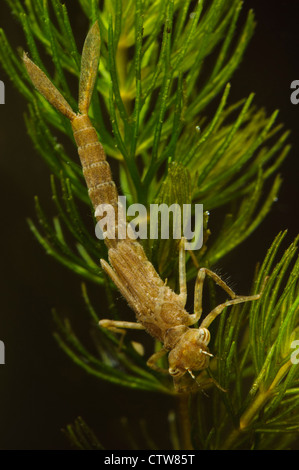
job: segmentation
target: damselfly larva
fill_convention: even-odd
[[[100,36],[98,24],[95,23],[90,30],[85,41],[82,54],[79,90],[79,114],[75,113],[60,93],[42,71],[24,54],[24,63],[32,82],[37,89],[57,110],[70,119],[90,198],[95,210],[101,204],[111,204],[115,209],[115,217],[116,233],[114,238],[105,238],[108,249],[109,264],[102,258],[101,265],[135,312],[137,322],[116,321],[106,319],[99,322],[100,326],[117,331],[128,328],[137,329],[144,329],[163,344],[162,349],[150,357],[147,363],[153,369],[169,373],[174,379],[175,385],[187,371],[194,378],[193,372],[208,368],[210,356],[208,345],[210,338],[209,327],[213,320],[228,306],[259,299],[261,294],[249,296],[237,296],[218,275],[206,268],[199,269],[195,285],[194,300],[194,314],[189,314],[185,309],[187,294],[185,266],[185,248],[183,239],[180,245],[179,256],[179,276],[180,294],[174,293],[160,277],[146,255],[140,243],[129,238],[121,239],[117,237],[117,209],[118,193],[102,146],[88,116],[88,111],[98,69],[100,48]],[[202,312],[202,295],[204,279],[207,274],[229,295],[230,299],[213,309],[204,319],[198,328],[191,327],[200,320]],[[168,352],[169,370],[162,370],[157,365],[157,361]]]

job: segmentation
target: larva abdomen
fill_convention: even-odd
[[[80,113],[76,114],[61,94],[51,82],[41,69],[36,65],[24,54],[23,60],[29,75],[33,83],[39,92],[60,112],[70,119],[82,166],[83,172],[86,182],[90,199],[95,210],[102,205],[108,205],[113,207],[114,215],[109,220],[109,224],[114,224],[114,231],[109,226],[109,233],[115,235],[111,241],[106,238],[106,243],[108,247],[115,246],[118,242],[118,215],[119,211],[118,204],[118,193],[114,182],[113,181],[109,163],[106,160],[106,156],[101,143],[99,142],[97,134],[87,114],[94,86],[98,68],[100,47],[100,40],[99,27],[96,21],[89,32],[83,47],[82,62],[79,90],[79,109]],[[95,215],[98,221],[102,219],[105,215]]]
[[[90,120],[87,115],[79,115],[71,122],[75,140],[78,148],[78,151],[82,166],[83,172],[94,209],[96,209],[99,204],[109,204],[113,205],[117,204],[118,196],[117,190],[114,182],[113,181],[109,163],[106,160],[106,156],[103,148],[98,139],[96,131],[92,125]]]
[[[118,216],[118,194],[116,186],[113,180],[109,163],[107,162],[105,153],[102,145],[99,141],[96,131],[87,115],[78,115],[71,121],[74,137],[76,142],[84,176],[87,186],[90,199],[95,210],[100,205],[104,205],[108,204],[114,208],[115,218],[111,223],[114,223],[117,234]],[[116,244],[112,241],[106,239],[106,243],[111,246]],[[101,216],[96,216],[97,220],[101,220]]]

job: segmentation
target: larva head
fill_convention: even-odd
[[[208,367],[210,354],[207,346],[210,340],[210,332],[205,328],[201,328],[197,329],[193,328],[188,328],[188,330],[183,334],[178,342],[170,352],[168,357],[169,365],[169,372],[174,378],[178,378],[184,375],[187,371],[189,372],[202,370]]]

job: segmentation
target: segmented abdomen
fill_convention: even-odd
[[[71,122],[74,136],[78,149],[79,156],[81,161],[83,172],[88,189],[89,196],[95,210],[100,205],[105,204],[109,204],[114,207],[115,215],[115,220],[116,240],[111,240],[106,239],[106,243],[110,247],[116,244],[117,240],[118,192],[112,177],[110,166],[106,160],[106,156],[102,145],[99,141],[96,131],[92,125],[90,120],[87,115],[77,115]],[[102,217],[97,217],[98,221]]]

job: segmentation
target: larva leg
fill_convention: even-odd
[[[144,326],[140,323],[136,322],[116,321],[114,320],[104,319],[99,321],[99,325],[112,331],[116,333],[121,333],[122,335],[120,342],[120,349],[122,344],[125,333],[124,329],[132,329],[145,330]],[[136,304],[136,300],[135,300],[130,292],[121,281],[115,272],[111,267],[105,260],[101,259],[101,263],[102,267],[109,276],[114,283],[118,288],[122,294],[132,306]]]
[[[190,325],[192,325],[197,322],[200,318],[202,313],[202,301],[203,285],[205,277],[206,272],[205,268],[201,268],[198,272],[194,291],[194,312],[190,317]]]
[[[212,384],[216,386],[217,388],[223,392],[227,393],[227,390],[222,387],[221,386],[214,378],[210,377],[205,379],[201,382],[202,381],[198,381],[198,377],[197,376],[196,381],[199,387],[207,388],[210,384]]]
[[[179,296],[181,300],[183,307],[185,306],[187,298],[187,285],[186,281],[185,250],[185,238],[182,238],[180,243],[179,252],[179,276],[180,292]]]
[[[104,328],[108,329],[111,331],[118,333],[123,333],[122,329],[132,329],[145,330],[144,326],[140,323],[136,322],[118,321],[114,320],[104,319],[99,321],[99,325]]]
[[[99,321],[99,325],[103,328],[105,328],[115,333],[121,334],[120,341],[118,346],[118,350],[121,350],[126,332],[126,329],[134,329],[143,330],[144,328],[142,324],[136,322],[118,321],[111,320],[107,319],[104,319]]]
[[[248,296],[239,296],[234,299],[225,302],[219,305],[210,312],[207,316],[202,322],[200,326],[200,328],[208,328],[209,326],[219,314],[221,314],[224,309],[228,306],[233,305],[244,302],[257,300],[261,297],[261,293],[256,295]]]
[[[156,363],[157,363],[159,359],[163,357],[168,351],[164,348],[162,347],[159,351],[155,353],[148,359],[147,364],[149,367],[156,371],[161,372],[167,374],[169,373],[167,369],[160,368]]]
[[[256,300],[260,298],[261,294],[250,296],[242,296],[236,295],[224,281],[215,273],[206,268],[201,268],[198,273],[196,282],[195,286],[194,303],[194,314],[190,316],[190,326],[197,322],[200,318],[202,313],[202,297],[203,285],[206,274],[213,279],[217,284],[225,290],[231,298],[232,300],[226,302],[220,305],[210,312],[210,314],[205,318],[200,326],[206,328],[211,324],[215,317],[219,315],[223,310],[227,306],[232,305],[243,302]]]
[[[195,267],[198,269],[200,268],[200,266],[195,255],[194,256],[194,252],[192,250],[188,250],[188,252],[190,256]]]
[[[229,296],[233,299],[240,296],[237,296],[234,292],[218,275],[212,271],[206,268],[200,268],[205,271],[205,274],[212,278],[215,282],[218,285],[226,292],[227,292]]]

